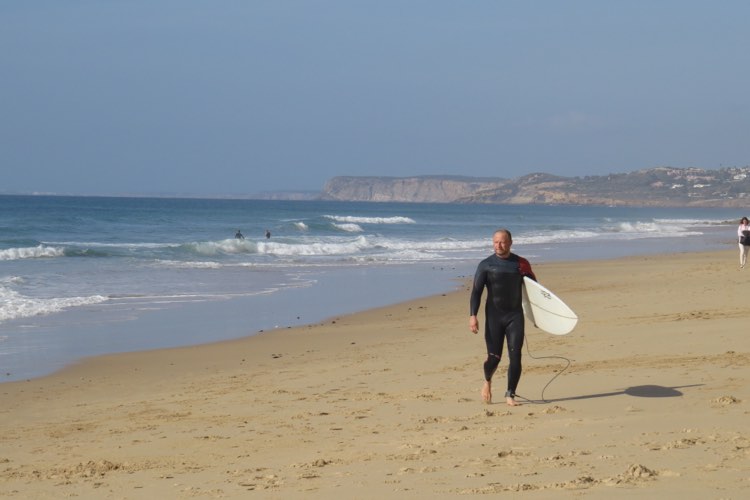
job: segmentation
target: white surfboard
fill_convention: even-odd
[[[525,315],[535,326],[548,333],[556,335],[563,335],[571,332],[576,325],[578,320],[577,315],[560,299],[553,293],[543,286],[528,277],[524,277],[523,296],[523,307]]]

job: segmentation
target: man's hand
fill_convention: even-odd
[[[474,315],[469,317],[469,328],[472,333],[476,334],[479,330],[478,325],[478,320],[476,315]]]

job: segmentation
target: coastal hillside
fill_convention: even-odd
[[[505,204],[561,204],[629,206],[697,206],[740,207],[750,204],[750,167],[738,167],[717,169],[659,167],[627,173],[600,176],[566,177],[537,173],[513,179],[446,176],[385,177],[365,177],[343,176],[329,179],[321,194],[321,199],[349,201],[402,202],[428,203],[434,202]]]
[[[406,202],[458,202],[488,192],[492,192],[503,187],[508,181],[500,179],[490,179],[452,176],[387,177],[368,177],[340,176],[329,180],[324,187],[322,194],[323,199],[347,201]]]

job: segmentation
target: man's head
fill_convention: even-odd
[[[506,229],[498,229],[493,235],[493,245],[495,253],[498,257],[505,258],[510,255],[512,243],[512,237],[510,231]]]

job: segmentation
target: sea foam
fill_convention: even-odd
[[[350,216],[327,215],[323,216],[337,222],[353,223],[358,224],[416,224],[415,220],[411,218],[402,216],[382,217],[372,217]]]
[[[100,303],[108,300],[108,298],[100,295],[95,295],[87,297],[47,298],[32,298],[24,296],[18,292],[6,286],[0,284],[0,323],[15,319],[34,316],[50,314],[62,311],[70,308]]]
[[[65,252],[64,248],[41,245],[34,247],[12,248],[0,250],[0,261],[41,258],[51,258],[64,256]]]

